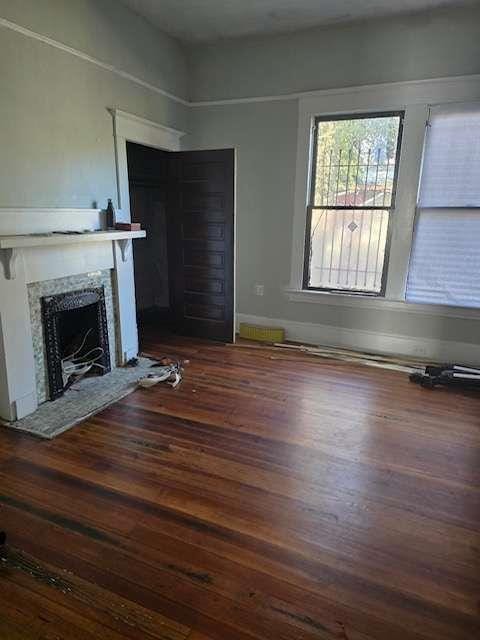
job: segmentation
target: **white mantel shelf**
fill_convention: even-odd
[[[142,230],[136,231],[106,230],[77,233],[47,233],[16,235],[0,236],[0,254],[3,254],[3,261],[5,266],[7,279],[15,279],[15,263],[19,250],[34,247],[41,247],[98,242],[117,241],[121,251],[123,261],[126,262],[130,245],[130,240],[146,237],[146,231]]]
[[[100,242],[122,240],[126,240],[146,237],[146,233],[144,230],[134,231],[106,230],[108,231],[96,231],[81,233],[48,233],[42,234],[20,235],[0,236],[0,249],[7,249],[31,247],[35,247],[90,242]]]

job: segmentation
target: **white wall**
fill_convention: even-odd
[[[111,117],[106,107],[115,107],[173,127],[184,128],[187,120],[187,108],[179,102],[138,83],[32,36],[43,36],[61,43],[150,85],[185,98],[187,94],[187,73],[184,53],[176,41],[162,34],[113,0],[0,0],[0,18],[35,32],[27,36],[0,23],[0,76],[2,80],[0,103],[0,146],[2,150],[0,173],[0,207],[77,207],[106,206],[107,198],[116,196],[115,169]]]
[[[297,100],[256,104],[221,106],[195,109],[191,117],[191,127],[196,132],[189,143],[196,148],[235,147],[237,152],[237,311],[241,314],[298,322],[313,323],[360,330],[474,343],[480,343],[478,320],[463,319],[383,311],[376,308],[356,308],[332,305],[289,302],[283,289],[290,283],[290,263],[292,244],[298,106]],[[254,286],[256,282],[265,284],[265,295],[261,297],[254,295]]]
[[[332,26],[272,37],[251,37],[205,46],[194,46],[189,51],[189,64],[191,72],[191,96],[193,100],[215,100],[232,98],[273,95],[366,84],[480,73],[480,9],[458,9],[438,10],[403,18],[399,17]]]
[[[184,148],[237,148],[238,311],[242,314],[330,328],[337,327],[386,336],[402,336],[479,345],[478,321],[472,319],[361,308],[291,302],[282,291],[290,280],[298,111],[297,99],[188,108],[184,100],[190,96],[194,101],[275,95],[362,84],[480,73],[480,9],[439,11],[402,19],[380,20],[269,38],[251,38],[185,50],[113,0],[0,0],[0,17],[94,58],[93,63],[41,40],[0,25],[0,76],[3,82],[0,103],[0,207],[91,207],[94,201],[101,207],[116,193],[115,172],[111,119],[105,108],[112,106],[163,124],[192,132],[184,141]],[[254,296],[252,286],[257,282],[265,283],[265,297]],[[95,63],[115,66],[115,72]]]
[[[449,359],[456,357],[480,362],[480,334],[478,320],[468,316],[457,318],[437,314],[400,312],[391,308],[308,303],[288,300],[283,290],[290,280],[297,143],[298,99],[283,99],[261,102],[236,102],[194,107],[190,117],[191,134],[186,143],[194,148],[236,147],[237,153],[237,227],[238,251],[237,274],[237,310],[243,319],[280,322],[289,329],[291,337],[354,345],[356,341],[364,348],[397,351]],[[236,97],[282,95],[292,92],[362,84],[480,73],[480,11],[458,10],[393,21],[382,21],[272,38],[245,39],[216,46],[196,47],[190,51],[194,100],[229,100]],[[254,295],[254,283],[265,284],[265,296]]]
[[[43,208],[105,208],[108,198],[118,201],[112,115],[106,109],[112,107],[182,130],[187,124],[187,72],[184,52],[176,41],[158,31],[114,0],[0,0],[0,226],[9,233],[33,231],[22,224],[25,215],[44,220],[48,216]],[[0,415],[7,418],[20,417],[35,409],[36,401],[29,314],[27,305],[24,261],[19,257],[17,279],[8,281],[0,267]],[[137,354],[138,347],[136,328],[132,263],[122,261],[119,248],[114,246],[117,282],[122,356],[127,359]],[[79,252],[77,262],[71,252],[63,254],[65,272],[76,273],[91,270],[88,251]],[[83,219],[82,211],[74,211],[70,229],[79,227]],[[63,220],[68,216],[64,211],[57,214]],[[14,305],[21,299],[25,305]]]

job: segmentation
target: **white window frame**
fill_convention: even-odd
[[[291,277],[286,293],[290,301],[379,309],[395,309],[413,313],[469,318],[480,317],[480,310],[433,305],[422,305],[405,302],[407,276],[411,249],[427,119],[430,106],[436,104],[480,100],[480,75],[365,86],[345,89],[320,91],[299,98],[297,152],[294,212],[292,234]],[[384,111],[403,111],[405,115],[397,187],[396,205],[392,221],[392,232],[385,295],[373,297],[356,293],[303,290],[303,278],[306,220],[312,157],[312,128],[315,117],[343,115]]]

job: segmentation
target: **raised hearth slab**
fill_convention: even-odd
[[[151,372],[150,367],[155,361],[140,357],[138,367],[120,367],[101,377],[87,377],[72,387],[60,398],[52,402],[45,402],[35,412],[24,418],[14,422],[4,423],[6,427],[25,432],[44,439],[52,439],[92,415],[100,411],[135,390],[139,379]]]

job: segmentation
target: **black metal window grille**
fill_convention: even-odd
[[[309,200],[307,211],[304,276],[303,287],[308,289],[379,295],[384,295],[385,289],[392,214],[394,210],[404,112],[377,113],[316,118],[313,125],[313,137]]]

